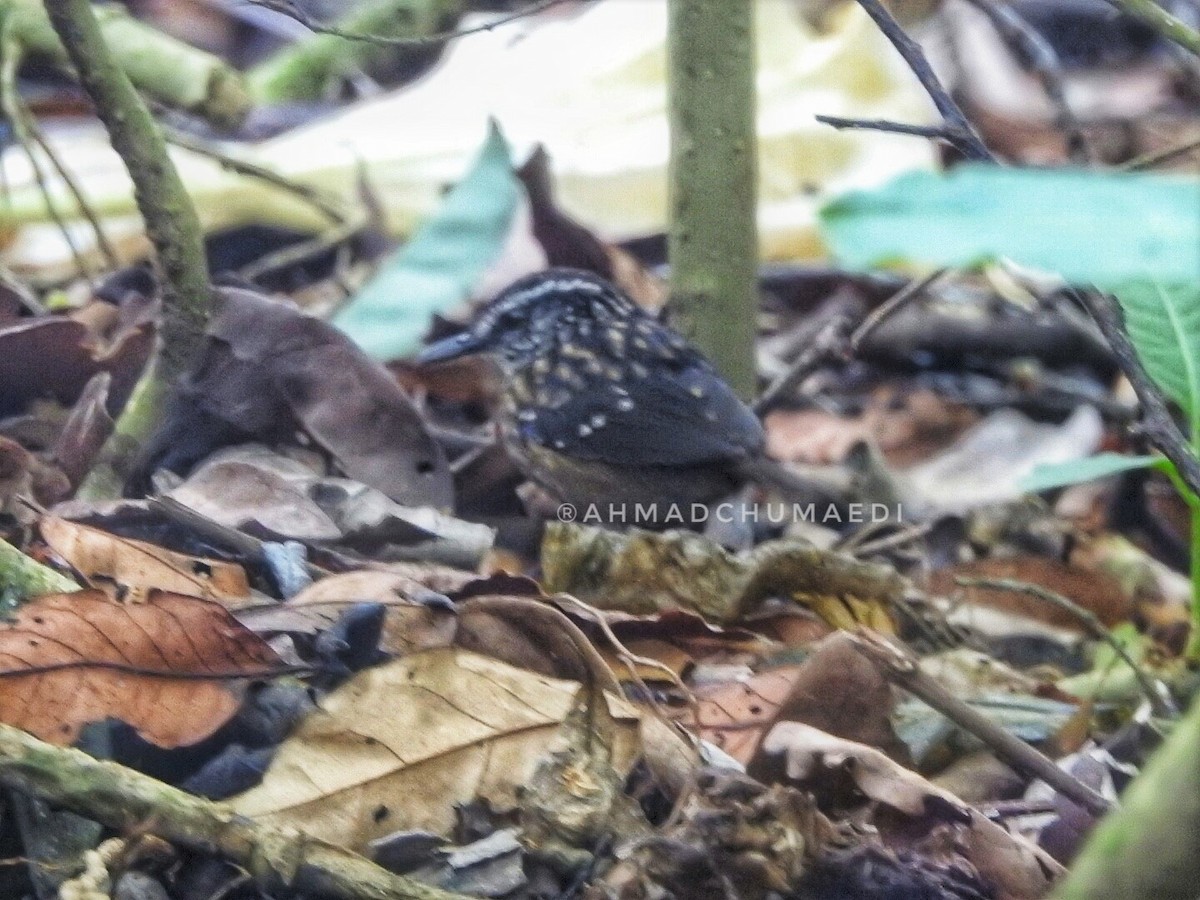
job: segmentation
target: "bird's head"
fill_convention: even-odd
[[[518,369],[552,348],[578,342],[586,345],[599,329],[646,315],[613,285],[597,275],[582,270],[555,268],[522,278],[508,287],[484,308],[466,331],[429,345],[417,356],[418,363],[433,363],[475,354],[490,354],[505,368]]]

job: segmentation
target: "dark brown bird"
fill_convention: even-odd
[[[732,493],[746,479],[745,466],[761,456],[765,436],[760,422],[696,347],[635,304],[605,279],[581,270],[553,269],[518,280],[494,299],[465,332],[427,346],[417,359],[424,364],[471,354],[489,354],[506,375],[499,423],[506,447],[526,476],[558,499],[582,509],[594,503],[603,518],[612,506],[625,509],[624,522],[634,524],[636,505],[655,505],[660,522],[672,504],[689,517],[692,504],[708,504]]]

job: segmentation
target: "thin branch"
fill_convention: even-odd
[[[961,109],[941,84],[921,48],[902,28],[878,0],[858,0],[859,4],[874,21],[900,54],[928,93],[938,111],[952,132],[962,134],[961,150],[968,159],[995,162],[995,157],[988,149]]]
[[[28,107],[22,104],[22,112],[27,118],[26,126],[29,133],[50,160],[62,181],[74,198],[80,213],[90,224],[95,235],[98,247],[110,268],[115,269],[121,267],[120,259],[108,238],[95,211],[92,207],[70,169],[63,163],[46,138],[34,116],[30,114]]]
[[[1200,33],[1173,15],[1153,0],[1107,0],[1111,5],[1150,25],[1164,36],[1190,52],[1200,56]]]
[[[941,140],[957,148],[966,155],[970,153],[971,135],[944,124],[935,126],[917,125],[881,119],[867,119],[849,118],[827,115],[815,115],[816,120],[839,130],[850,129],[873,130],[924,138]]]
[[[813,339],[796,358],[784,373],[765,389],[752,405],[753,411],[760,417],[770,410],[784,394],[792,390],[820,366],[832,361],[845,358],[849,347],[848,335],[854,323],[849,315],[838,313],[822,326]]]
[[[1066,294],[1085,308],[1109,343],[1118,365],[1132,386],[1140,402],[1143,412],[1141,429],[1149,441],[1171,461],[1183,481],[1196,496],[1200,496],[1200,461],[1172,416],[1166,399],[1158,386],[1146,371],[1124,326],[1123,314],[1116,299],[1110,295],[1095,289],[1072,289]]]
[[[850,346],[853,351],[857,352],[866,338],[884,322],[910,301],[924,293],[945,275],[949,270],[945,268],[938,268],[922,278],[910,282],[873,310],[854,331],[850,338]]]
[[[409,38],[363,33],[345,30],[333,25],[316,22],[290,0],[246,0],[252,4],[288,16],[312,32],[380,46],[407,48],[420,48],[437,46],[468,35],[489,31],[513,21],[537,14],[566,0],[539,0],[511,13],[470,28],[450,30],[429,35]]]
[[[1077,604],[1065,596],[1036,584],[1013,579],[956,577],[954,582],[961,586],[1013,592],[1032,597],[1062,610],[1077,619],[1094,639],[1107,643],[1121,660],[1132,670],[1141,690],[1156,715],[1162,717],[1176,716],[1179,712],[1164,696],[1160,688],[1133,659],[1122,645],[1093,612]]]
[[[294,181],[265,166],[230,155],[214,144],[175,129],[164,129],[164,137],[167,142],[212,159],[229,171],[255,178],[294,195],[308,203],[336,224],[344,224],[350,217],[349,212],[340,206],[336,199],[317,188]]]
[[[1117,167],[1121,171],[1141,171],[1153,168],[1168,161],[1200,151],[1200,137],[1194,137],[1177,145],[1141,155],[1130,160]]]
[[[967,0],[988,18],[995,30],[1014,53],[1022,68],[1037,78],[1056,111],[1056,125],[1065,135],[1068,154],[1076,163],[1088,163],[1093,159],[1081,124],[1068,103],[1065,93],[1063,68],[1056,52],[1048,41],[1009,5],[1001,0]]]
[[[35,138],[29,129],[29,120],[26,115],[22,101],[16,89],[16,77],[23,58],[23,51],[9,23],[6,19],[0,26],[0,110],[10,123],[17,141],[22,147],[49,215],[62,234],[79,274],[87,279],[91,276],[67,223],[55,203],[46,173],[37,155]]]
[[[1102,816],[1112,808],[1110,801],[1057,765],[1049,758],[1028,744],[1012,735],[976,709],[953,695],[934,679],[921,671],[914,657],[896,644],[864,629],[852,636],[854,647],[874,663],[887,680],[914,695],[983,742],[998,758],[1020,770],[1043,780],[1057,791],[1096,816]]]
[[[265,558],[265,542],[243,531],[219,523],[189,507],[172,497],[163,495],[149,500],[150,508],[161,513],[175,523],[197,534],[204,539],[229,548],[248,557],[258,560]],[[315,580],[329,576],[331,572],[305,559],[303,564],[306,571]]]

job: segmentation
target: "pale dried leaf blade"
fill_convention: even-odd
[[[513,807],[518,786],[525,784],[569,711],[580,686],[576,683],[544,677],[462,650],[440,649],[420,653],[362,672],[323,701],[322,710],[308,718],[280,750],[261,785],[231,800],[236,811],[263,821],[300,827],[315,837],[361,850],[369,841],[400,829],[421,829],[444,834],[454,825],[454,805],[485,797],[496,808]],[[623,774],[632,760],[637,740],[637,715],[622,701],[610,699],[610,708],[617,717],[613,751],[614,767]]]
[[[143,603],[118,603],[97,590],[39,596],[21,607],[12,621],[0,626],[0,720],[56,744],[71,744],[83,725],[112,717],[129,723],[146,739],[164,748],[191,744],[208,736],[235,712],[240,702],[239,679],[267,675],[279,669],[279,660],[267,644],[237,623],[220,603],[152,590]]]
[[[41,535],[49,546],[90,582],[113,582],[124,587],[154,589],[203,598],[245,598],[251,594],[245,571],[238,565],[213,559],[193,557],[171,551],[146,542],[121,537],[102,530],[53,516],[45,516],[39,524]]]

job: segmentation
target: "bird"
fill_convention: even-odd
[[[503,384],[497,417],[502,442],[522,473],[558,501],[635,525],[695,517],[698,508],[732,495],[749,477],[754,462],[763,458],[765,435],[761,422],[708,360],[688,339],[639,306],[609,281],[589,271],[555,267],[519,279],[494,297],[462,332],[427,345],[415,359],[422,366],[474,355],[487,355],[499,366]]]

